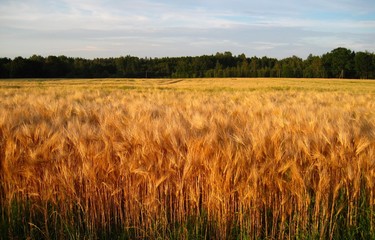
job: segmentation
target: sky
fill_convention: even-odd
[[[248,56],[284,58],[295,55],[305,59],[309,54],[321,55],[338,47],[345,47],[355,51],[364,51],[375,52],[375,0],[369,0],[242,0],[191,0],[187,1],[177,0],[137,0],[133,1],[125,0],[0,0],[0,57],[29,57],[33,55],[50,56],[48,55],[90,58],[115,57],[130,55],[140,57],[165,57],[209,55],[229,51],[236,55],[243,53]]]

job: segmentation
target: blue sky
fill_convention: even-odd
[[[215,0],[199,1],[165,0],[161,1],[141,0],[137,1],[117,0],[0,0],[0,56],[13,58],[17,56],[29,57],[34,54],[45,56],[52,55],[62,55],[88,58],[130,55],[141,57],[190,56],[213,54],[217,52],[231,51],[235,55],[244,53],[248,56],[264,56],[282,58],[294,55],[305,58],[310,54],[320,55],[338,47],[346,47],[356,51],[366,51],[375,52],[375,0],[285,0],[273,1],[235,0],[231,1]]]

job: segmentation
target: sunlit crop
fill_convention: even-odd
[[[0,91],[0,238],[74,238],[78,239],[115,238],[132,239],[136,238],[163,239],[261,239],[374,237],[375,189],[375,100],[373,83],[362,82],[357,85],[339,81],[332,89],[322,80],[320,84],[288,80],[289,84],[263,80],[242,80],[240,85],[229,79],[215,85],[205,85],[200,80],[178,81],[144,80],[109,82],[82,81],[62,82],[1,82]]]

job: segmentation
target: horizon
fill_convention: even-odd
[[[64,57],[77,59],[75,58],[81,58],[86,60],[105,59],[127,57],[134,57],[140,59],[153,59],[176,58],[182,58],[189,57],[193,58],[207,56],[215,56],[216,54],[220,54],[231,53],[234,58],[244,54],[248,59],[255,58],[262,59],[260,58],[276,59],[277,61],[281,61],[288,58],[296,57],[302,59],[303,61],[307,60],[310,55],[316,57],[323,57],[323,55],[331,53],[332,51],[336,49],[343,48],[347,49],[355,53],[357,53],[358,52],[349,48],[341,47],[340,46],[319,55],[312,53],[309,54],[305,57],[303,57],[295,55],[287,56],[282,58],[278,58],[273,56],[266,56],[268,55],[260,56],[254,55],[250,56],[243,53],[235,54],[229,51],[225,51],[208,54],[196,55],[173,56],[148,57],[148,56],[143,57],[139,56],[131,55],[127,54],[127,55],[112,56],[108,57],[79,57],[81,56],[75,57],[67,55],[47,55],[33,54],[29,56],[16,56],[12,58],[8,57],[0,56],[0,58],[8,58],[13,61],[16,58],[21,57],[24,59],[29,59],[33,57],[34,56],[45,58],[45,59],[49,57]],[[367,50],[362,50],[364,51],[357,51],[360,52],[366,52],[375,55],[375,52],[371,52]]]
[[[356,52],[363,51],[375,52],[375,4],[368,0],[322,1],[307,1],[302,4],[295,0],[286,0],[282,2],[274,2],[267,0],[261,2],[237,0],[229,3],[225,1],[174,1],[166,0],[155,2],[144,0],[135,2],[114,0],[105,1],[71,0],[43,1],[41,0],[25,1],[0,0],[0,51],[3,56],[12,59],[19,56],[26,58],[33,55],[46,56],[64,56],[89,59],[119,57],[128,55],[143,58],[156,58],[212,55],[216,53],[230,52],[234,55],[246,54],[246,56],[269,57],[280,59],[295,56],[306,59],[309,54],[320,56],[338,47],[344,47]]]

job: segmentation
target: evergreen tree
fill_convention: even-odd
[[[354,61],[355,63],[355,68],[357,75],[357,77],[366,79],[370,77],[374,67],[372,59],[373,57],[370,53],[366,52],[357,52],[355,55]]]
[[[375,78],[375,54],[367,52],[360,52],[356,53],[346,48],[337,48],[321,56],[309,55],[305,61],[295,56],[282,59],[269,58],[265,56],[261,58],[256,57],[248,58],[243,53],[235,57],[230,51],[208,55],[192,57],[154,58],[140,58],[128,55],[115,58],[98,58],[91,60],[80,58],[71,58],[64,56],[49,56],[45,58],[41,56],[34,55],[27,59],[18,56],[12,60],[7,58],[0,58],[0,78],[62,78],[66,77],[77,78],[99,78],[114,77],[137,78],[166,78],[173,77],[180,78],[203,77],[293,77],[320,78],[324,77],[331,78]]]

